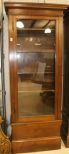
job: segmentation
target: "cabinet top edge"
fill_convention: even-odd
[[[51,9],[56,10],[61,10],[62,11],[68,8],[68,5],[60,4],[53,4],[49,3],[51,4],[47,3],[32,3],[28,2],[30,3],[18,2],[4,2],[4,6],[5,6],[6,13],[8,13],[8,10],[13,9],[24,9],[22,8],[26,9],[24,8],[31,9],[50,9],[53,10]]]

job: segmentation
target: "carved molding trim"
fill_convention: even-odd
[[[0,154],[11,154],[11,144],[8,137],[4,134],[2,130],[1,125],[3,121],[0,115]]]

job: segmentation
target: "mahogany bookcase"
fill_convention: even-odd
[[[11,115],[12,137],[12,152],[17,153],[26,152],[57,149],[61,147],[60,126],[61,128],[61,111],[62,89],[62,61],[63,39],[63,17],[64,13],[63,12],[67,7],[66,5],[46,4],[40,3],[42,4],[36,3],[29,3],[5,2],[5,9],[8,16],[9,32],[9,54],[10,76],[10,81],[11,103]]]

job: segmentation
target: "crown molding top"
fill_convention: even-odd
[[[51,9],[56,10],[61,10],[62,11],[68,8],[68,5],[59,4],[55,4],[41,3],[31,3],[17,2],[4,2],[6,12],[8,15],[8,11],[11,9],[24,9],[22,8],[26,9],[25,8],[30,9],[34,8],[32,9],[50,9],[53,10]]]

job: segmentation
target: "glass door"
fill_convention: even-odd
[[[18,90],[18,113],[19,117],[23,117],[40,116],[54,115],[55,111],[55,75],[56,71],[55,73],[56,58],[55,60],[56,54],[56,22],[55,20],[43,19],[45,20],[31,19],[24,19],[20,18],[22,19],[17,19],[16,24],[16,32],[17,36],[16,45],[16,50],[17,66],[17,70]]]

